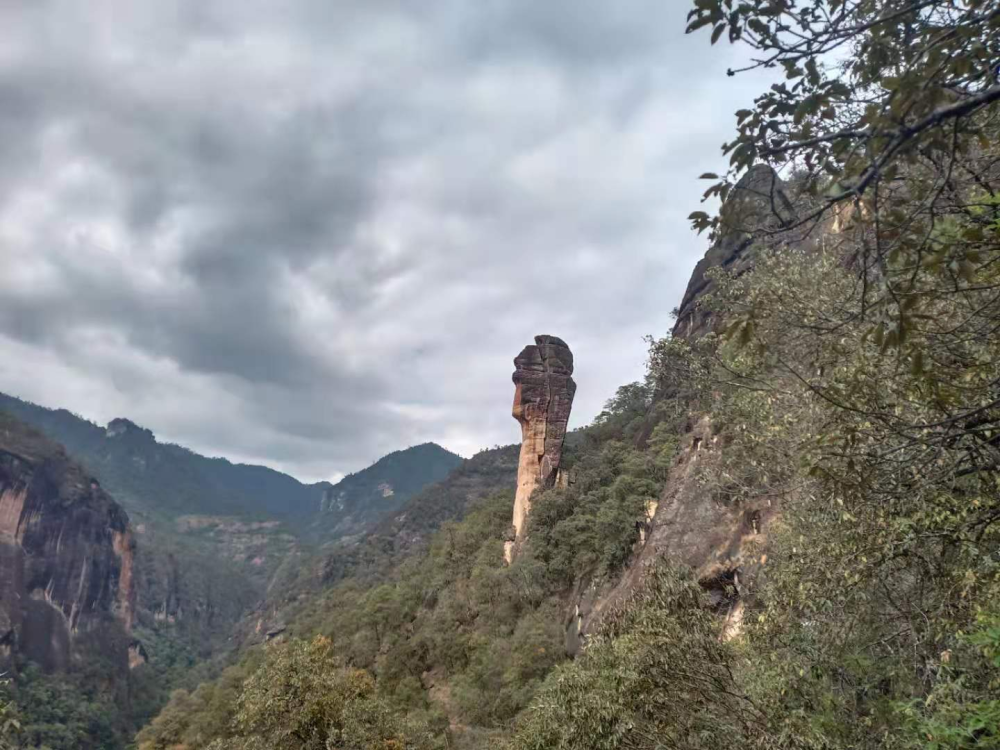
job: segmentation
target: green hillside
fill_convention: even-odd
[[[694,272],[671,335],[651,337],[646,380],[620,389],[601,416],[568,444],[568,481],[535,493],[521,548],[509,566],[501,562],[509,531],[512,487],[486,498],[460,520],[447,522],[423,545],[366,556],[336,568],[324,587],[283,605],[285,627],[272,644],[250,650],[221,679],[175,698],[138,736],[139,748],[494,748],[498,750],[904,750],[974,750],[1000,747],[1000,151],[1000,10],[991,2],[740,2],[696,0],[686,27],[748,52],[746,66],[782,78],[740,108],[726,174],[704,174],[722,209],[692,212],[694,229],[709,231],[711,246]]]
[[[236,644],[232,635],[262,599],[270,584],[318,545],[331,544],[348,534],[356,534],[386,518],[427,485],[442,479],[463,460],[433,443],[393,452],[366,469],[350,475],[336,485],[328,483],[306,484],[266,467],[236,464],[220,458],[207,458],[182,447],[158,442],[152,432],[124,419],[113,420],[106,429],[64,410],[52,410],[0,393],[0,412],[15,416],[64,446],[128,512],[136,541],[136,620],[134,635],[149,660],[133,672],[132,722],[149,720],[176,686],[194,686],[221,667]],[[41,694],[50,688],[48,678],[36,673],[34,693]],[[54,747],[62,747],[56,735],[43,734]]]

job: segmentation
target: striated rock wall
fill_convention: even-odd
[[[522,539],[530,510],[532,493],[539,487],[552,487],[557,481],[563,445],[576,387],[572,376],[574,365],[572,352],[564,341],[554,336],[540,335],[535,337],[535,344],[526,346],[514,360],[515,370],[512,377],[515,387],[512,415],[522,426],[522,440],[519,460],[517,485],[512,522],[515,537],[505,543],[505,558],[508,563],[512,560],[517,543]]]
[[[96,642],[109,657],[127,667],[127,634],[132,625],[135,610],[134,545],[126,513],[80,467],[69,460],[61,448],[24,425],[0,413],[0,638],[6,657],[17,652],[50,671],[67,669],[76,654],[74,646],[84,638],[92,649]]]

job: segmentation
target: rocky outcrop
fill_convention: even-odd
[[[137,640],[133,640],[128,647],[128,664],[130,671],[148,663],[148,654],[145,648],[141,642]]]
[[[680,440],[680,449],[658,501],[647,508],[648,520],[643,526],[632,563],[619,580],[609,585],[580,581],[566,616],[566,651],[576,653],[599,625],[604,615],[626,601],[642,581],[650,565],[663,555],[692,568],[714,607],[725,620],[724,637],[731,637],[739,632],[744,600],[766,560],[765,546],[767,528],[780,509],[769,500],[751,504],[729,505],[711,494],[697,478],[698,470],[717,460],[725,449],[726,435],[704,414],[691,412]],[[678,311],[673,337],[694,340],[718,328],[721,323],[698,304],[715,286],[707,271],[718,266],[739,274],[752,270],[756,246],[818,248],[829,227],[805,226],[792,228],[797,214],[787,187],[768,166],[755,166],[737,183],[720,212],[721,223],[711,247],[695,268]],[[659,393],[657,398],[675,398],[675,393]]]
[[[554,336],[542,335],[535,337],[535,344],[526,346],[514,360],[515,368],[513,379],[515,390],[512,414],[522,427],[522,440],[519,460],[517,487],[512,519],[513,537],[505,542],[505,558],[508,563],[512,560],[516,547],[523,537],[531,505],[531,496],[538,487],[552,487],[557,481],[566,431],[576,387],[572,375],[574,366],[572,353],[564,341]]]
[[[641,583],[650,567],[663,555],[690,567],[708,596],[712,607],[726,622],[724,632],[728,637],[738,633],[743,610],[743,601],[766,561],[766,530],[780,509],[770,498],[737,505],[729,504],[712,495],[698,479],[698,471],[719,460],[725,448],[725,438],[705,415],[693,415],[682,436],[681,448],[670,470],[658,503],[637,547],[633,561],[620,579],[611,586],[603,587],[581,582],[573,602],[574,609],[566,624],[566,644],[568,653],[575,654],[584,643],[586,634],[593,632],[605,614],[624,602]]]
[[[114,418],[106,427],[105,434],[108,439],[112,439],[127,436],[131,439],[140,442],[155,444],[156,440],[154,433],[150,430],[139,426],[130,420],[123,418]]]
[[[134,545],[127,515],[99,484],[68,458],[62,448],[12,418],[0,413],[0,637],[7,655],[17,653],[52,671],[67,669],[84,641],[88,651],[97,648],[126,671],[128,660],[128,634],[135,612]]]
[[[752,266],[752,249],[757,239],[792,223],[795,213],[784,184],[770,167],[758,165],[749,170],[735,185],[720,213],[720,224],[715,241],[702,259],[695,267],[678,310],[673,336],[684,338],[698,337],[712,329],[710,314],[698,308],[698,301],[712,290],[713,284],[706,274],[710,268],[720,267],[739,272],[747,270]]]

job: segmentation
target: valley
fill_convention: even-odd
[[[1000,154],[1000,3],[995,0],[697,0],[687,3],[301,3],[107,7],[66,2],[0,6],[12,42],[0,56],[0,143],[7,167],[0,185],[0,389],[0,476],[0,750],[984,750],[1000,748]],[[177,434],[215,454],[262,456],[291,473],[200,454],[161,436]],[[102,425],[69,409],[109,415],[125,413]]]
[[[105,429],[65,411],[47,409],[0,393],[0,411],[46,432],[46,437],[65,445],[118,504],[129,519],[130,577],[129,652],[131,674],[127,684],[128,701],[112,710],[122,715],[108,720],[110,732],[133,732],[136,725],[152,717],[175,687],[192,687],[224,665],[242,644],[238,635],[274,585],[316,555],[319,549],[342,540],[350,547],[352,536],[391,515],[425,486],[441,480],[463,460],[431,443],[388,455],[371,467],[334,484],[303,485],[290,477],[263,467],[231,464],[221,459],[208,459],[178,446],[158,443],[152,433],[125,419],[115,419]],[[31,659],[44,668],[37,681],[70,668],[69,660]],[[5,643],[28,637],[31,633],[15,627],[6,631]],[[60,744],[40,729],[37,742]],[[89,557],[64,562],[68,566],[90,565]],[[0,448],[12,451],[14,438],[7,434]],[[91,668],[84,648],[80,674]],[[10,508],[12,523],[16,523],[17,508]],[[246,639],[257,635],[247,628]]]

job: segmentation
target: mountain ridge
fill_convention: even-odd
[[[365,476],[372,470],[400,474],[392,465],[415,454],[436,467],[432,473],[434,482],[460,464],[463,458],[432,442],[418,444],[386,454],[365,468],[349,473],[336,483],[325,480],[309,483],[269,466],[234,461],[220,456],[206,456],[180,444],[159,441],[151,430],[123,417],[112,419],[106,427],[65,409],[45,407],[0,391],[0,408],[41,430],[65,446],[68,452],[99,474],[99,467],[118,458],[129,458],[137,467],[113,482],[115,495],[127,506],[135,506],[139,481],[135,474],[146,474],[167,462],[166,471],[174,470],[178,461],[187,461],[186,473],[196,472],[199,478],[215,491],[212,512],[222,510],[239,515],[268,514],[306,527],[317,520],[308,516],[325,514],[324,497],[338,488],[343,492],[358,487],[370,488]],[[185,493],[162,499],[163,507],[175,511],[201,510],[193,498],[185,503]],[[388,509],[392,510],[428,483],[418,481],[419,486],[392,487],[392,496],[399,494]],[[147,479],[143,477],[141,490],[146,491]],[[317,524],[317,531],[330,524]],[[360,521],[348,525],[356,528]]]

